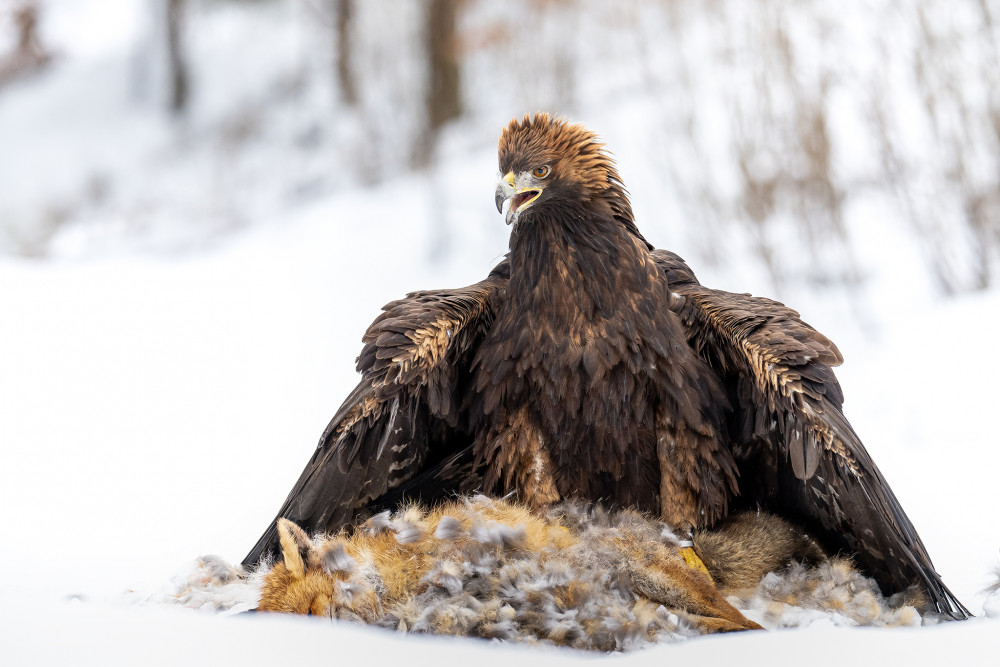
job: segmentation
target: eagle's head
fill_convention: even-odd
[[[571,124],[563,118],[539,113],[519,120],[515,118],[503,131],[499,139],[498,154],[501,177],[495,199],[498,211],[503,212],[504,203],[510,201],[506,216],[506,224],[514,224],[545,211],[594,209],[606,205],[608,210],[601,211],[606,215],[626,219],[631,227],[631,209],[613,160],[595,134],[581,124]]]

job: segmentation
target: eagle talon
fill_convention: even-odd
[[[679,550],[681,555],[688,566],[705,574],[714,582],[710,573],[702,560],[697,554],[692,546],[689,546],[682,541],[682,545]]]

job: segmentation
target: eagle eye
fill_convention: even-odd
[[[543,166],[536,167],[532,170],[532,174],[537,178],[544,178],[548,175],[550,170],[547,165],[541,165]]]

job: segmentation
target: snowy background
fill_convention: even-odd
[[[995,517],[1000,452],[992,420],[997,411],[1000,211],[1000,2],[930,2],[907,8],[880,2],[477,2],[459,4],[451,49],[460,65],[459,114],[445,123],[431,122],[424,18],[434,1],[186,0],[181,24],[189,93],[181,108],[171,109],[164,0],[39,0],[35,67],[19,50],[14,18],[24,1],[0,0],[0,454],[0,647],[6,663],[268,664],[280,659],[370,659],[373,640],[385,656],[419,662],[577,662],[579,654],[416,638],[294,619],[220,618],[150,604],[196,556],[212,552],[237,563],[275,512],[355,378],[353,366],[361,334],[384,303],[415,289],[471,284],[505,253],[507,229],[493,207],[496,137],[510,117],[539,109],[563,112],[597,130],[618,158],[642,230],[653,243],[681,253],[707,285],[780,298],[837,342],[847,361],[839,373],[847,397],[846,412],[921,534],[947,584],[980,620],[906,631],[817,628],[693,641],[619,658],[630,661],[729,659],[789,662],[809,649],[828,665],[868,653],[921,664],[953,659],[988,664],[996,651],[1000,602],[982,591],[998,580],[1000,524]],[[339,43],[350,36],[349,96]],[[352,8],[347,32],[338,32],[344,6]]]

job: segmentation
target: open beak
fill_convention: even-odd
[[[519,188],[513,172],[509,172],[499,181],[495,194],[495,201],[498,212],[503,213],[504,204],[509,201],[509,206],[505,216],[506,224],[510,225],[516,223],[520,213],[531,205],[541,194],[541,188],[523,185]]]

